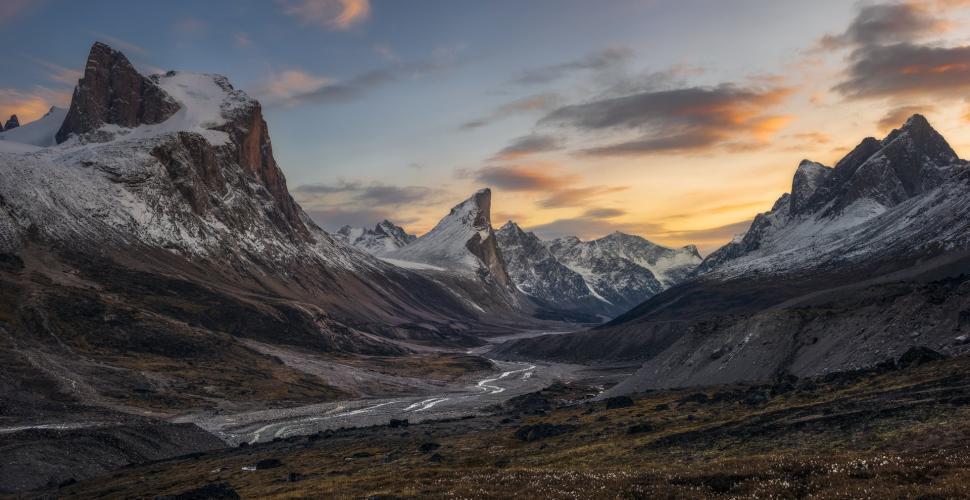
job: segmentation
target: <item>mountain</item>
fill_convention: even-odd
[[[659,294],[599,329],[567,335],[504,343],[493,355],[507,357],[540,357],[568,361],[639,361],[642,369],[613,389],[612,393],[740,381],[764,381],[783,375],[808,376],[872,366],[918,345],[954,355],[970,350],[970,279],[970,169],[921,115],[916,115],[881,140],[867,138],[833,167],[802,161],[793,176],[792,191],[780,197],[771,210],[757,216],[748,231],[709,256],[699,268],[696,276]]]
[[[505,263],[497,245],[495,234],[490,222],[491,190],[487,188],[478,191],[464,201],[455,206],[432,230],[418,238],[410,244],[386,255],[388,259],[442,268],[450,271],[477,276],[484,280],[492,280],[504,288],[509,289],[513,286],[507,272]]]
[[[221,76],[173,71],[150,77],[138,75],[120,52],[95,43],[57,136],[59,144],[43,147],[0,139],[0,380],[3,417],[37,419],[98,408],[137,413],[225,409],[319,401],[345,395],[321,378],[280,360],[290,356],[351,355],[408,355],[427,345],[467,347],[483,343],[475,336],[529,327],[521,318],[506,319],[471,304],[446,285],[413,271],[390,265],[337,241],[315,225],[290,196],[282,170],[277,165],[260,105]]]
[[[40,147],[48,147],[56,144],[56,134],[64,120],[67,112],[64,108],[52,107],[45,115],[39,119],[16,128],[5,131],[0,133],[0,140],[5,140],[17,143]]]
[[[6,131],[14,129],[20,126],[18,118],[16,114],[9,116],[7,121],[3,125],[2,130]]]
[[[411,243],[418,238],[408,233],[402,228],[393,224],[389,220],[384,220],[376,225],[374,229],[362,228],[356,228],[346,225],[340,228],[333,236],[339,240],[347,244],[362,250],[372,255],[379,256],[386,254]]]
[[[511,277],[520,290],[534,298],[564,310],[573,310],[599,316],[606,319],[619,315],[673,284],[683,280],[702,261],[695,247],[687,247],[677,250],[656,245],[641,237],[615,232],[600,239],[584,242],[575,237],[567,237],[545,242],[510,221],[497,232],[499,246],[508,264]]]
[[[580,274],[560,263],[543,242],[535,234],[523,231],[516,223],[509,221],[495,232],[499,247],[506,262],[510,278],[520,291],[544,306],[548,310],[559,310],[588,315],[587,322],[600,322],[603,316],[610,317],[611,304],[596,295]]]

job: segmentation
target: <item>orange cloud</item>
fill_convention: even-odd
[[[283,7],[286,14],[299,18],[308,23],[316,24],[329,29],[346,30],[364,21],[369,17],[371,8],[369,0],[299,0],[295,1],[281,0]]]
[[[291,99],[295,96],[306,94],[318,90],[333,81],[326,77],[313,75],[297,69],[298,70],[288,70],[273,76],[270,80],[256,87],[256,93],[266,98],[270,102],[284,102]]]
[[[58,106],[65,107],[70,104],[71,92],[59,91],[37,86],[32,92],[25,92],[14,89],[0,89],[0,116],[6,117],[15,113],[22,124],[35,120],[47,113],[51,106]]]

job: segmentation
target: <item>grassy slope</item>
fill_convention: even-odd
[[[600,497],[704,497],[724,494],[741,497],[859,497],[886,498],[927,495],[931,498],[967,497],[970,493],[970,358],[958,358],[886,373],[869,372],[838,376],[826,381],[800,381],[794,386],[729,386],[697,391],[658,392],[639,396],[632,407],[606,410],[603,403],[566,404],[546,414],[515,406],[491,416],[393,429],[386,427],[342,431],[124,469],[111,477],[86,481],[58,490],[58,495],[133,497],[186,491],[215,481],[226,481],[244,497],[316,497],[419,496],[577,498]],[[523,425],[541,422],[576,426],[570,433],[529,442],[518,441],[514,432]],[[243,467],[268,458],[280,459],[282,467],[244,472]],[[432,442],[441,446],[433,451],[419,450],[422,444]],[[631,427],[649,423],[650,430],[631,433]],[[442,461],[431,461],[436,452]]]

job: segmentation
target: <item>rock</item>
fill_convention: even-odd
[[[573,425],[540,423],[539,424],[527,425],[520,428],[515,432],[515,437],[521,441],[531,442],[572,432],[576,430],[577,426]]]
[[[274,458],[259,460],[255,465],[255,470],[263,470],[268,469],[277,468],[282,466],[282,462],[278,459]]]
[[[236,491],[230,486],[228,482],[223,481],[219,482],[210,483],[204,486],[173,495],[159,496],[155,500],[196,500],[239,499],[240,497]]]
[[[618,396],[606,399],[606,409],[612,409],[630,407],[634,406],[634,401],[628,396]]]
[[[438,463],[443,462],[444,458],[441,454],[437,453],[435,453],[428,458],[430,462]]]
[[[946,359],[946,356],[925,346],[909,348],[897,361],[897,365],[902,368],[917,366],[930,362]]]
[[[428,442],[421,444],[418,448],[419,453],[429,453],[440,448],[440,444],[433,442]]]
[[[626,434],[638,434],[642,433],[651,432],[655,429],[651,422],[640,422],[629,427]]]
[[[409,426],[409,422],[408,419],[390,419],[389,424],[388,424],[390,428],[394,428],[405,427]]]
[[[303,478],[304,477],[300,474],[295,472],[290,472],[287,476],[287,481],[290,482],[298,482],[302,480]]]
[[[24,262],[18,255],[6,253],[0,253],[0,270],[11,271],[18,271],[24,269]]]
[[[72,477],[67,479],[63,481],[58,484],[58,488],[64,488],[72,485],[77,483],[76,479]]]
[[[154,124],[163,122],[179,110],[179,104],[152,80],[141,75],[121,52],[97,41],[91,48],[85,68],[85,73],[75,88],[68,114],[56,135],[56,141],[61,144],[72,135],[90,133],[107,123],[130,128],[145,124]]]
[[[6,131],[20,126],[18,118],[16,114],[10,116],[10,117],[3,126],[2,130]]]

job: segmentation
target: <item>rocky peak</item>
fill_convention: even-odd
[[[375,233],[382,234],[387,236],[398,242],[400,246],[410,243],[417,239],[415,235],[407,233],[402,227],[398,226],[390,221],[386,219],[376,225],[374,229]]]
[[[790,206],[790,212],[793,214],[799,214],[805,209],[812,195],[815,193],[832,171],[830,167],[806,159],[801,161],[793,178],[792,187],[789,200]]]
[[[153,124],[163,122],[179,110],[179,104],[157,85],[155,81],[140,74],[123,54],[100,42],[96,42],[91,48],[85,67],[84,74],[75,88],[68,114],[56,136],[57,143],[64,142],[72,135],[90,133],[107,123],[130,128],[145,124]]]
[[[489,276],[509,291],[514,288],[509,277],[490,222],[491,190],[484,187],[465,200],[453,207],[445,217],[441,219],[433,229],[408,245],[387,256],[400,260],[424,263],[451,270],[464,271],[474,271],[484,278]]]
[[[696,245],[689,244],[680,249],[684,252],[697,258],[698,259],[703,259]]]
[[[480,231],[491,230],[490,214],[491,192],[490,188],[484,188],[479,190],[466,200],[451,209],[450,215],[458,215],[464,221],[469,221],[475,229]]]
[[[9,118],[0,130],[10,130],[19,127],[20,125],[17,115],[13,113]]]

